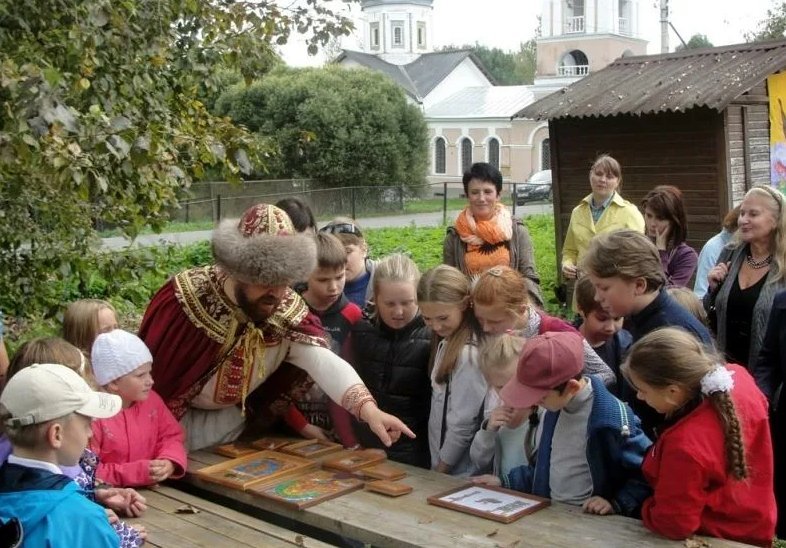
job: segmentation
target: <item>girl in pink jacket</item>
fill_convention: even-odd
[[[108,483],[118,486],[143,486],[158,483],[170,477],[176,478],[184,476],[187,464],[183,430],[157,393],[152,390],[153,381],[151,375],[152,355],[142,340],[130,333],[118,329],[98,336],[93,345],[91,355],[94,374],[97,382],[105,391],[119,395],[123,401],[123,410],[112,418],[93,421],[90,448],[101,457],[96,476]]]

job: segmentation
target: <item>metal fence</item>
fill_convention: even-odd
[[[462,207],[463,203],[456,200],[465,198],[461,182],[443,182],[420,185],[358,186],[335,188],[321,188],[317,182],[312,180],[273,180],[269,181],[247,181],[239,185],[233,185],[223,182],[199,183],[190,189],[191,198],[180,201],[180,208],[171,212],[171,221],[188,223],[209,222],[215,223],[225,218],[238,218],[251,205],[262,202],[274,203],[283,198],[298,196],[310,207],[318,219],[326,219],[337,216],[359,217],[404,214],[408,212],[442,211],[443,220],[447,221],[448,211]],[[503,201],[512,207],[515,215],[517,203],[513,198],[520,184],[505,183],[502,194]],[[418,208],[416,202],[432,202],[427,206]]]

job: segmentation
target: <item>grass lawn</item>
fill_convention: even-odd
[[[408,227],[400,228],[373,229],[365,231],[371,258],[380,258],[391,253],[400,252],[409,254],[423,272],[442,262],[442,244],[445,234],[445,227],[423,228]],[[541,288],[548,313],[556,315],[564,314],[554,295],[554,287],[557,281],[554,229],[553,215],[533,215],[524,219],[530,233],[535,253],[535,264],[541,279]]]

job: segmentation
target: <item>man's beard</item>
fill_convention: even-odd
[[[266,321],[280,304],[280,300],[270,295],[264,296],[252,302],[247,296],[242,287],[238,286],[235,292],[235,298],[238,306],[253,322],[258,323]]]

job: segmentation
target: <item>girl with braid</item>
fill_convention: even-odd
[[[773,492],[773,458],[766,400],[745,368],[731,364],[722,364],[717,356],[687,331],[669,327],[648,333],[632,346],[622,370],[639,399],[667,417],[657,440],[645,457],[641,470],[655,493],[643,503],[642,518],[645,526],[655,532],[672,539],[684,539],[696,533],[762,546],[770,546],[775,532],[776,508]]]

